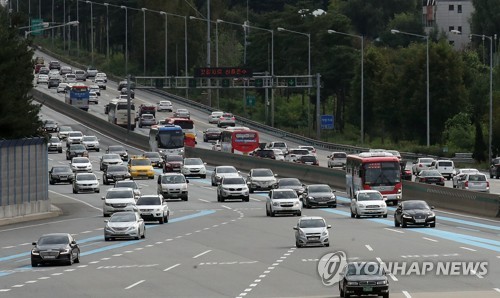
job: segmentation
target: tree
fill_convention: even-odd
[[[0,103],[0,138],[12,139],[40,135],[39,129],[43,125],[38,115],[40,107],[34,104],[29,92],[33,87],[33,72],[32,63],[33,51],[28,48],[28,41],[21,39],[17,27],[9,28],[9,16],[4,8],[0,5],[0,44],[3,44],[0,48],[0,83]]]

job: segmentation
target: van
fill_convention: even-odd
[[[438,160],[432,163],[430,168],[434,168],[440,172],[443,177],[447,178],[447,180],[450,180],[453,176],[455,174],[455,170],[454,163],[452,160]]]
[[[329,168],[338,167],[344,167],[346,164],[347,158],[347,154],[344,152],[331,152],[333,153],[327,156],[328,160],[328,166]]]
[[[75,70],[74,73],[76,77],[76,80],[82,81],[86,81],[87,76],[85,71],[83,70]]]

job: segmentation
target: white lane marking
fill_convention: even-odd
[[[469,231],[476,232],[480,232],[480,230],[474,229],[469,228],[465,227],[456,226],[456,228]]]
[[[185,236],[189,236],[193,234],[191,233],[186,233]]]
[[[42,277],[38,278],[40,280],[45,280],[51,278],[47,276]]]
[[[228,210],[232,210],[232,208],[224,205],[221,205],[222,207],[228,209]]]
[[[405,232],[401,231],[393,229],[387,228],[383,228],[386,230],[399,233],[403,233]]]
[[[208,253],[212,251],[213,250],[208,250],[206,251],[201,253],[197,255],[193,256],[193,259],[195,259]]]
[[[264,275],[259,275],[259,278],[263,278],[266,277],[266,274],[262,274]]]
[[[93,262],[89,262],[89,264],[96,264],[100,262],[98,261],[91,261]]]
[[[433,239],[425,237],[421,237],[424,239],[432,242],[438,242],[438,240]]]
[[[410,292],[404,291],[401,292],[405,295],[406,298],[411,298],[411,295],[408,293]]]
[[[262,281],[260,280],[262,279],[257,279],[253,281],[257,283]]]
[[[250,198],[251,200],[260,202],[261,200],[253,198]]]
[[[149,244],[144,247],[149,247],[147,248],[152,247],[154,246],[154,245]]]
[[[255,283],[249,285],[250,287],[254,287],[258,285]]]
[[[156,244],[158,244],[159,245],[164,243],[160,241],[155,243]]]
[[[15,288],[19,288],[24,286],[24,284],[18,284],[11,287]]]
[[[494,291],[495,289],[495,291],[500,293],[500,288],[493,288]]]
[[[93,231],[84,231],[82,232],[80,233],[82,234],[90,233]]]
[[[373,248],[369,245],[365,245],[365,246],[369,251],[373,251]]]
[[[53,276],[58,276],[64,274],[61,272],[57,273],[50,274]]]
[[[0,292],[7,292],[11,290],[12,289],[0,289]]]
[[[6,249],[13,248],[16,246],[5,246],[7,247],[2,247],[2,249]]]
[[[174,239],[170,238],[168,239],[164,240],[166,241],[172,241]]]
[[[211,203],[207,200],[203,199],[198,199],[201,201],[208,203]]]
[[[125,288],[125,290],[131,289],[132,288],[144,282],[146,280],[143,280],[139,281]]]
[[[140,250],[143,250],[143,248],[141,247],[139,247],[137,248],[134,249],[138,251]]]
[[[79,202],[90,207],[99,211],[102,211],[102,208],[99,208],[92,205],[91,204],[81,200],[65,195],[51,190],[48,191],[51,192],[61,196],[69,199],[72,200]]]
[[[163,270],[165,272],[170,270],[180,265],[180,263],[178,264],[176,264],[167,268]]]
[[[252,291],[252,288],[248,288],[243,291],[248,292]]]
[[[34,280],[29,280],[31,281],[27,281],[24,283],[29,284],[35,283],[38,281]]]
[[[201,230],[196,230],[195,233],[197,233],[201,232]]]
[[[24,243],[20,244],[20,246],[24,246],[32,244],[30,243]]]
[[[84,268],[88,267],[88,265],[79,265],[78,268]]]
[[[75,269],[67,269],[63,271],[67,272],[71,272],[77,270]]]
[[[101,260],[109,260],[111,258],[101,258]]]
[[[459,247],[462,249],[474,252],[478,251],[476,250],[471,248],[465,247]]]

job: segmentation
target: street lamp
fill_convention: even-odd
[[[102,4],[106,7],[106,38],[107,52],[106,56],[109,61],[109,3],[106,2]]]
[[[25,31],[25,39],[31,33],[37,31],[37,32],[40,31],[57,28],[67,26],[78,26],[79,24],[79,22],[77,21],[73,21],[59,25],[42,28],[40,28],[33,30]]]
[[[145,13],[147,9],[145,8],[141,8],[141,9],[143,13],[143,70],[144,74],[142,75],[146,76],[146,17]]]
[[[165,77],[169,76],[168,75],[168,15],[166,12],[162,11],[158,12],[165,17],[165,51],[164,55],[165,55],[164,59]]]
[[[427,147],[431,146],[430,145],[430,101],[429,84],[430,86],[429,77],[429,36],[406,32],[394,29],[391,29],[391,33],[394,34],[401,34],[419,37],[424,38],[426,41],[426,75],[427,79],[426,88],[426,105],[427,125]]]
[[[125,9],[125,74],[128,74],[128,11],[126,6],[120,6],[121,9]]]
[[[365,36],[346,33],[333,30],[326,31],[330,34],[337,34],[358,38],[360,38],[361,42],[361,105],[360,109],[361,109],[360,115],[361,119],[361,142],[363,145],[364,141],[364,37]]]
[[[94,41],[93,24],[93,2],[89,1],[86,1],[87,4],[90,4],[91,12],[91,64],[94,65]]]

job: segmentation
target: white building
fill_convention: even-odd
[[[469,42],[469,36],[471,33],[470,21],[474,8],[471,0],[422,0],[422,4],[423,23],[427,32],[437,26],[439,32],[446,32],[450,44],[453,44],[455,49],[464,49]],[[459,35],[451,33],[452,29],[463,33]]]

